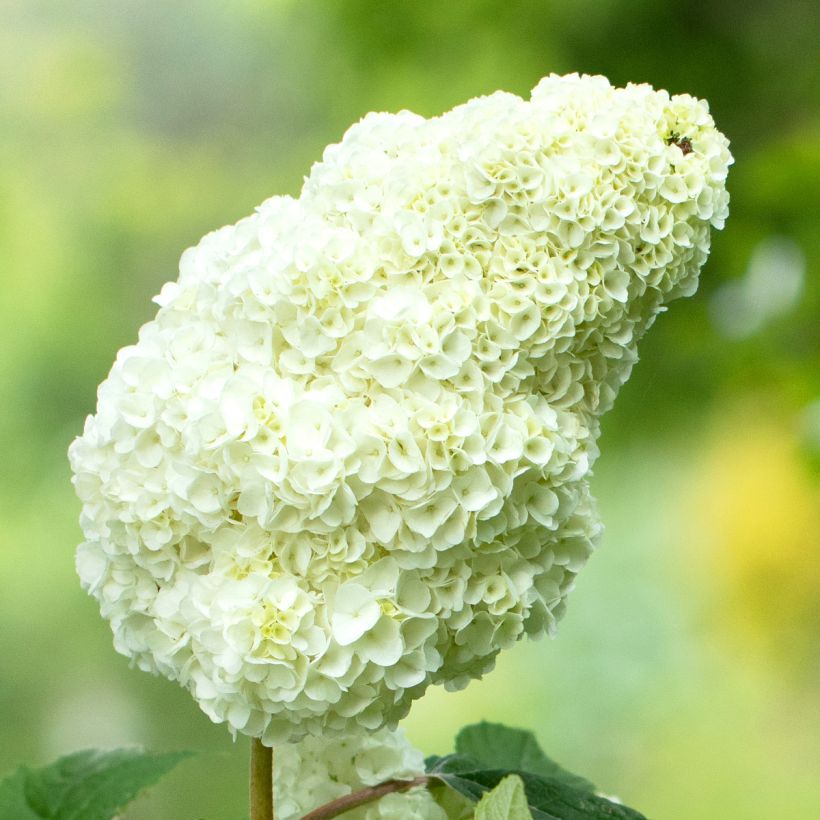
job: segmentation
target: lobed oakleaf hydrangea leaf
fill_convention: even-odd
[[[154,783],[190,754],[186,752],[151,753],[138,749],[121,749],[112,751],[85,750],[61,758],[54,763],[38,769],[22,767],[0,783],[0,820],[110,820],[123,807],[133,800],[141,790]]]
[[[530,810],[534,820],[645,820],[644,816],[636,811],[590,791],[575,789],[558,780],[522,772],[511,772],[504,770],[478,770],[455,773],[437,773],[438,777],[453,788],[472,800],[478,801],[510,774],[517,774],[523,781]]]
[[[477,724],[465,727],[460,731],[456,739],[456,753],[461,756],[471,758],[480,764],[479,768],[516,770],[544,776],[580,790],[594,791],[594,785],[587,780],[564,769],[548,757],[542,750],[532,732],[485,721]]]
[[[475,820],[534,820],[528,806],[523,781],[517,775],[508,775],[491,791],[486,793],[476,805]]]
[[[546,756],[531,732],[485,721],[464,728],[457,734],[455,754],[428,757],[425,762],[427,773],[439,779],[464,797],[479,804],[494,790],[511,775],[517,776],[526,794],[529,815],[535,820],[604,820],[611,817],[620,820],[640,820],[643,815],[595,792],[595,787],[586,779],[567,771]]]

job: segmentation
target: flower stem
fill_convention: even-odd
[[[387,794],[406,790],[415,786],[426,785],[431,777],[422,775],[410,781],[400,780],[392,780],[346,795],[317,808],[303,816],[301,820],[328,820],[339,816],[350,810],[366,803],[374,801]]]
[[[272,749],[266,746],[257,738],[252,738],[250,765],[250,814],[251,820],[274,820],[273,792],[272,783],[273,755]]]

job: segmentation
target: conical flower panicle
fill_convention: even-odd
[[[299,198],[273,197],[237,224],[210,234],[182,256],[179,280],[162,288],[157,316],[140,330],[138,343],[122,350],[99,392],[98,409],[70,450],[86,540],[78,550],[78,573],[113,628],[116,648],[143,668],[181,682],[213,719],[268,743],[394,725],[432,682],[459,688],[490,669],[498,652],[523,637],[553,631],[576,575],[592,551],[601,527],[587,486],[602,412],[609,408],[637,358],[636,343],[668,301],[693,292],[709,249],[710,227],[722,228],[728,205],[725,181],[731,157],[703,102],[638,85],[616,90],[602,77],[544,78],[528,102],[504,92],[473,100],[431,121],[408,112],[367,115],[313,167]]]

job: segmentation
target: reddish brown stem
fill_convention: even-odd
[[[329,820],[359,806],[376,800],[388,794],[404,791],[415,786],[425,785],[430,781],[430,776],[420,776],[410,781],[398,780],[391,780],[344,796],[317,808],[303,816],[302,820]]]

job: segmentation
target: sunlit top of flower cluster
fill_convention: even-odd
[[[394,724],[431,682],[458,688],[491,668],[498,652],[523,636],[552,632],[574,578],[587,559],[600,529],[586,480],[595,457],[599,422],[636,360],[636,343],[667,301],[693,292],[709,248],[710,226],[722,227],[727,211],[728,142],[715,128],[704,102],[639,85],[613,89],[605,78],[572,76],[544,78],[527,101],[502,92],[474,100],[430,121],[408,112],[368,115],[314,166],[299,198],[273,197],[237,224],[210,234],[182,256],[179,279],[161,289],[158,314],[120,354],[99,392],[98,409],[70,450],[86,540],[77,553],[80,577],[111,623],[118,651],[187,687],[211,718],[269,742]]]
[[[390,780],[411,780],[424,773],[424,756],[408,742],[401,730],[383,729],[377,732],[329,737],[307,737],[298,743],[287,745],[276,751],[276,764],[274,770],[274,796],[276,817],[282,820],[296,820],[311,811],[344,796]],[[352,820],[446,820],[446,815],[433,798],[429,790],[422,786],[399,793],[393,793],[344,814]]]

